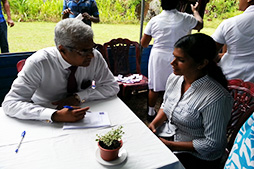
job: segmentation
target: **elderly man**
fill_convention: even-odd
[[[87,25],[80,20],[72,18],[61,20],[55,27],[55,41],[56,47],[51,47],[40,50],[28,58],[22,70],[18,75],[17,79],[13,83],[11,89],[5,98],[2,104],[3,110],[7,115],[21,119],[32,119],[51,122],[74,122],[83,119],[89,107],[82,108],[78,107],[80,103],[91,100],[102,99],[115,95],[119,92],[119,87],[102,56],[97,50],[93,49],[93,32],[90,26]],[[91,87],[91,81],[95,81],[96,87]],[[66,104],[70,108],[64,108]]]

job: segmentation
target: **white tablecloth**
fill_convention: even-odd
[[[64,130],[62,129],[63,123],[55,123],[49,124],[38,121],[26,120],[20,120],[6,116],[1,107],[0,109],[0,169],[7,169],[11,168],[24,169],[41,169],[93,169],[108,168],[108,166],[104,166],[97,162],[95,154],[97,149],[96,134],[104,133],[111,128],[84,129]],[[117,97],[113,97],[106,100],[95,101],[86,103],[81,106],[90,106],[90,111],[104,111],[108,112],[112,125],[122,125],[125,133],[123,137],[123,145],[122,149],[126,149],[128,156],[124,162],[116,166],[110,166],[110,168],[146,169],[153,168],[163,168],[178,169],[183,168],[181,164],[173,153],[151,132],[143,122],[139,120],[135,114]],[[26,134],[18,153],[14,152],[21,138],[21,133],[25,130]]]

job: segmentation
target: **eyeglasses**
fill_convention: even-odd
[[[77,51],[75,52],[82,56],[85,56],[92,53],[94,49],[94,48],[80,50],[73,47],[67,46],[65,46],[65,47],[75,51]]]

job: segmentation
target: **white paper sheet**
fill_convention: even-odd
[[[82,14],[80,12],[80,14],[76,16],[76,19],[82,20],[83,18]]]
[[[72,123],[64,123],[63,128],[64,129],[75,129],[90,128],[107,127],[111,126],[111,125],[108,114],[107,112],[87,112],[84,119],[78,122]]]

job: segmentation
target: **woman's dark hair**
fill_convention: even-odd
[[[193,58],[196,63],[203,63],[203,62],[206,58],[209,62],[204,69],[210,77],[211,77],[221,84],[224,88],[228,89],[227,85],[228,85],[227,79],[226,78],[221,69],[216,63],[214,60],[217,55],[216,44],[214,40],[209,36],[201,33],[195,33],[197,34],[193,34],[187,35],[181,38],[175,43],[174,47],[182,49],[184,53]]]
[[[167,10],[176,9],[177,6],[179,2],[179,0],[161,0],[161,6],[163,10]]]

